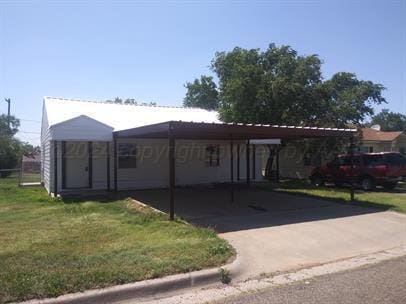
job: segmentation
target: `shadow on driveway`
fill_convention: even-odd
[[[385,211],[380,209],[360,207],[333,202],[326,200],[275,192],[253,188],[238,189],[235,193],[235,202],[231,203],[229,190],[222,188],[192,187],[194,188],[178,188],[175,192],[175,212],[178,217],[199,226],[210,227],[219,232],[227,232],[268,227],[339,218],[375,213]],[[127,194],[136,200],[153,207],[166,213],[169,212],[169,198],[167,190],[146,190],[131,192]]]

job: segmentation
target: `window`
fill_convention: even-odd
[[[340,157],[335,159],[332,163],[332,165],[336,167],[347,166],[351,166],[351,158],[346,156],[344,157]],[[359,166],[360,164],[360,157],[358,156],[354,156],[353,159],[353,165],[355,166]]]
[[[118,167],[121,168],[136,168],[136,145],[132,143],[119,143],[118,146]]]
[[[360,148],[360,152],[363,153],[368,153],[370,148],[369,146],[361,146]]]
[[[374,149],[373,150],[373,146],[361,146],[360,150],[362,154],[363,153],[373,153]]]
[[[219,145],[210,145],[206,147],[205,154],[205,163],[207,167],[216,167],[220,165],[220,150]]]
[[[406,155],[406,148],[404,147],[400,147],[399,150],[400,153],[404,155]]]
[[[311,153],[305,153],[303,157],[303,165],[306,166],[311,166],[312,162],[312,160],[310,154]]]
[[[389,165],[398,166],[406,165],[406,158],[403,156],[399,154],[387,154],[386,157],[387,162]]]
[[[383,165],[385,164],[383,155],[364,155],[363,158],[364,158],[364,162],[365,166],[378,166]]]

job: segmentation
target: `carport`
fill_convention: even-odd
[[[141,138],[168,139],[169,154],[168,155],[169,177],[169,212],[171,221],[174,217],[175,209],[175,176],[176,172],[175,163],[175,144],[176,140],[192,139],[193,140],[227,140],[230,144],[230,183],[231,187],[230,194],[232,203],[234,199],[234,141],[245,141],[247,158],[249,160],[250,152],[250,140],[263,139],[295,139],[316,138],[339,137],[349,137],[351,145],[350,150],[351,156],[353,152],[353,139],[356,129],[321,128],[317,127],[286,126],[231,123],[202,123],[179,121],[170,121],[119,131],[113,133],[114,145],[114,159],[117,159],[117,138]],[[114,162],[114,190],[117,191],[117,162]],[[247,161],[246,180],[248,186],[250,183],[250,162]],[[352,201],[354,198],[354,184],[352,181],[350,194]],[[353,162],[351,162],[351,175],[353,170]],[[251,153],[255,153],[254,149]]]

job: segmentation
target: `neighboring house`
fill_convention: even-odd
[[[39,152],[32,154],[23,155],[22,160],[22,164],[23,172],[26,173],[39,173],[41,168],[41,153]]]
[[[360,148],[361,152],[367,153],[368,152],[387,152],[391,151],[395,152],[399,152],[406,155],[406,133],[401,131],[396,132],[392,132],[380,131],[379,125],[374,128],[362,128],[362,142]]]
[[[101,190],[114,189],[114,165],[117,164],[117,186],[118,190],[168,187],[168,139],[155,138],[117,138],[117,154],[115,158],[113,146],[113,132],[170,121],[220,123],[217,112],[194,108],[128,105],[74,100],[44,97],[41,136],[42,166],[41,175],[43,184],[49,193],[54,193],[55,187],[58,193],[79,191],[83,189]],[[177,140],[176,185],[202,184],[227,182],[230,178],[230,159],[226,152],[229,146],[229,140],[201,140],[185,139]],[[240,148],[238,163],[235,170],[235,180],[242,180],[246,173],[245,141],[235,141],[235,146]],[[250,178],[262,178],[261,166],[259,156],[251,154]]]

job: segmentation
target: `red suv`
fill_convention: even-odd
[[[406,179],[406,157],[399,153],[393,152],[385,152],[381,153],[354,154],[354,163],[353,174],[354,182],[360,185],[363,190],[373,190],[376,185],[380,185],[387,189],[391,189],[395,188],[398,182]],[[351,160],[350,155],[341,155],[326,165],[313,169],[310,179],[315,186],[322,186],[326,182],[334,182],[337,186],[351,182]]]

